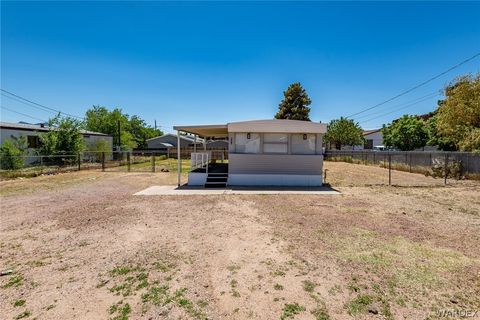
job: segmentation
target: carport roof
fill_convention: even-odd
[[[193,134],[204,137],[218,137],[227,136],[228,134],[227,124],[219,124],[215,125],[194,125],[178,126],[174,126],[175,130],[181,131]]]

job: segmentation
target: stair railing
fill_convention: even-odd
[[[191,153],[191,164],[190,166],[192,171],[196,170],[196,169],[205,167],[207,175],[208,173],[208,165],[210,157],[210,156],[209,152],[193,152],[195,153]]]

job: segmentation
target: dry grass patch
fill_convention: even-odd
[[[400,236],[389,238],[382,238],[378,233],[360,228],[353,228],[348,234],[331,236],[323,230],[318,233],[322,240],[330,243],[334,249],[327,254],[337,259],[342,265],[356,269],[363,276],[353,276],[348,286],[354,296],[345,306],[349,314],[354,315],[369,312],[377,312],[367,309],[375,302],[379,303],[381,307],[377,311],[389,319],[393,317],[389,304],[394,303],[401,307],[407,307],[437,309],[447,305],[455,295],[464,302],[472,306],[480,306],[480,301],[477,297],[473,300],[462,298],[476,283],[469,283],[463,275],[473,268],[478,268],[480,260],[468,257],[457,251],[449,249],[432,247],[426,243],[417,243]],[[460,278],[464,281],[459,283]]]

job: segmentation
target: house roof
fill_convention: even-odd
[[[382,130],[380,129],[374,129],[372,130],[364,130],[363,132],[363,136],[369,135],[375,133],[379,132]]]
[[[248,132],[271,133],[326,133],[326,124],[314,122],[294,120],[288,120],[270,119],[268,120],[258,120],[237,122],[233,122],[225,124],[213,125],[200,125],[178,126],[174,126],[175,130],[183,131],[202,136],[217,136],[215,137],[227,136],[229,132]]]
[[[248,132],[271,133],[326,133],[326,124],[315,122],[295,120],[287,120],[272,119],[268,120],[258,120],[238,122],[228,123],[228,132]]]
[[[43,127],[39,124],[16,123],[3,122],[0,122],[0,128],[5,128],[17,130],[30,131],[38,131],[47,132],[51,130],[51,128],[47,126],[43,126]],[[108,136],[112,136],[107,134],[92,131],[84,130],[80,130],[80,133],[86,135],[93,135]]]

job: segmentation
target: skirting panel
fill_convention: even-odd
[[[228,179],[228,185],[235,186],[322,186],[323,183],[321,175],[292,175],[270,174],[229,174]]]
[[[206,182],[207,178],[207,174],[206,173],[196,172],[190,172],[188,176],[188,185],[193,186],[204,186]]]

